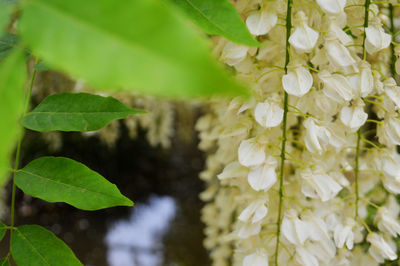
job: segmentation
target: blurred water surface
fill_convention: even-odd
[[[51,230],[68,244],[85,265],[104,266],[156,266],[160,265],[175,266],[201,266],[210,265],[207,253],[202,245],[203,237],[203,225],[200,220],[200,210],[203,204],[198,198],[198,194],[203,190],[203,184],[197,177],[203,166],[203,155],[196,149],[196,143],[185,143],[177,139],[173,141],[172,149],[166,150],[150,146],[141,133],[135,141],[129,138],[126,130],[122,129],[122,133],[115,146],[111,148],[104,144],[95,136],[85,137],[77,133],[62,133],[62,148],[55,153],[38,133],[28,132],[23,142],[22,165],[41,156],[48,155],[69,157],[85,164],[117,185],[123,194],[135,201],[134,208],[118,207],[92,212],[82,211],[62,203],[52,204],[17,193],[16,224],[38,224]],[[0,255],[7,254],[7,238],[0,246]]]

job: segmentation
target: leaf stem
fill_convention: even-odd
[[[24,133],[24,127],[21,125],[17,144],[15,160],[14,165],[14,167],[12,171],[13,172],[12,185],[11,206],[10,215],[10,227],[13,228],[15,223],[15,202],[16,190],[16,186],[14,181],[16,173],[19,167],[20,154],[21,150],[21,146]],[[28,110],[33,86],[37,71],[34,68],[33,70],[26,97],[25,100],[25,104],[23,112],[21,118],[25,116]],[[12,229],[10,232],[10,246],[11,244],[11,239],[13,231]],[[38,60],[36,60],[35,64],[37,64]]]
[[[276,234],[275,259],[275,265],[278,266],[278,260],[280,240],[281,225],[283,200],[284,189],[283,184],[284,170],[284,166],[286,158],[286,145],[287,137],[286,139],[287,122],[288,106],[289,108],[288,94],[284,91],[284,112],[283,116],[282,137],[282,142],[280,158],[281,158],[280,164],[279,183],[279,203],[278,207],[277,228]],[[289,39],[291,32],[292,25],[291,16],[292,10],[293,0],[288,0],[287,3],[286,26],[286,48],[285,65],[284,70],[287,75],[287,67],[289,63],[290,59],[290,51],[289,53],[290,47]]]

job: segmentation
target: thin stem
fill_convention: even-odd
[[[24,130],[23,126],[21,126],[18,139],[15,159],[13,171],[12,186],[11,204],[10,217],[10,228],[13,228],[15,223],[15,204],[16,188],[15,181],[14,183],[16,173],[19,167],[19,163],[20,157],[21,147],[24,131]],[[31,94],[35,78],[37,72],[34,68],[32,75],[29,86],[27,94],[25,101],[24,111],[23,112],[22,117],[24,117],[28,111]],[[13,231],[12,229],[10,232],[10,245],[11,243],[11,239]],[[38,61],[39,60],[36,60],[36,65]]]
[[[282,137],[281,155],[279,179],[279,203],[278,207],[277,228],[276,235],[275,258],[275,265],[278,266],[278,261],[280,240],[282,208],[283,204],[284,186],[283,188],[284,166],[286,158],[286,133],[288,108],[289,104],[288,98],[288,94],[284,91],[284,112],[283,116]],[[292,10],[293,0],[287,0],[286,27],[286,48],[285,65],[284,69],[286,75],[288,71],[287,67],[289,63],[290,59],[290,51],[289,53],[290,47],[289,39],[291,32],[292,25],[291,16]]]
[[[376,149],[380,151],[383,149],[381,148],[374,143],[362,137],[361,139],[364,140],[362,141],[370,145]]]
[[[369,123],[367,122],[372,123],[379,124],[377,125],[383,124],[383,121],[380,121],[372,119],[368,119],[364,122]]]
[[[365,102],[375,105],[380,108],[386,112],[388,112],[388,110],[380,104],[374,101],[369,100],[364,98],[363,101],[364,99],[364,103]]]
[[[318,70],[306,64],[303,65],[303,66],[309,69],[314,72],[318,73],[321,71],[319,70]]]
[[[372,231],[366,222],[360,217],[358,217],[360,221],[366,229],[367,229],[368,233],[372,233]]]
[[[366,33],[365,29],[368,27],[369,23],[369,12],[370,0],[365,0],[364,9],[365,7],[364,19],[364,23],[363,28],[364,26],[363,43],[363,60],[367,59],[366,58],[366,52],[365,45],[366,37]]]
[[[396,59],[395,52],[394,53],[395,48],[393,42],[391,42],[390,48],[391,52],[391,57],[390,68],[392,76],[394,77],[396,73],[395,66]],[[390,32],[392,36],[392,41],[395,39],[395,31],[393,13],[393,4],[390,3],[389,6],[389,12],[390,28]]]
[[[361,131],[361,127],[357,132],[357,143],[356,147],[355,164],[355,171],[354,169],[355,178],[355,217],[358,217],[358,211],[359,193],[359,185],[358,181],[359,173],[359,157],[360,149]]]
[[[351,4],[353,5],[348,5],[345,7],[343,8],[345,9],[353,7],[361,7],[364,5],[358,4]]]
[[[378,205],[368,200],[368,199],[363,198],[361,199],[369,205],[373,207],[378,210],[381,209],[381,206]]]
[[[357,218],[359,214],[358,212],[359,194],[359,161],[360,147],[361,133],[362,127],[360,127],[357,132],[357,142],[356,146],[355,163],[354,175],[355,179],[355,196],[356,194],[355,201],[355,217]],[[366,33],[365,29],[368,27],[369,21],[369,12],[370,0],[365,0],[364,8],[365,8],[364,19],[364,23],[363,44],[363,60],[366,60],[366,50],[365,45],[366,37]]]

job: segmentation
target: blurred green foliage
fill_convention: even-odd
[[[228,0],[168,0],[175,4],[184,11],[191,20],[202,29],[205,33],[213,35],[221,35],[232,41],[250,46],[258,46],[261,44],[255,40],[250,33],[233,6],[229,2]]]
[[[33,53],[46,61],[52,66],[73,76],[82,78],[99,89],[126,89],[154,95],[179,98],[223,94],[233,95],[246,93],[245,89],[234,81],[210,55],[209,47],[204,38],[170,7],[164,2],[157,0],[114,1],[102,0],[71,1],[57,0],[32,0],[24,8],[19,27],[21,36],[26,44],[32,49]]]

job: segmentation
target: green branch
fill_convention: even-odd
[[[10,221],[10,227],[13,228],[15,223],[15,204],[16,186],[14,181],[16,173],[19,167],[20,155],[21,147],[24,131],[24,127],[21,125],[20,131],[17,144],[15,160],[14,165],[14,167],[12,171],[13,173],[13,179],[11,200]],[[29,86],[26,98],[25,100],[25,104],[23,114],[21,118],[25,116],[28,110],[33,86],[35,78],[37,72],[34,68],[32,75]],[[12,239],[13,230],[11,230],[10,233],[10,246],[11,244],[11,237]]]
[[[287,137],[286,139],[287,121],[287,116],[289,103],[288,102],[288,94],[284,91],[284,112],[283,116],[282,137],[282,142],[280,158],[281,158],[280,164],[279,183],[279,203],[278,207],[277,228],[276,235],[275,258],[275,265],[278,265],[278,260],[280,240],[281,225],[284,188],[283,186],[284,170],[284,166],[286,158],[286,145]],[[284,70],[287,75],[287,67],[289,63],[290,59],[290,51],[289,53],[290,47],[289,39],[291,32],[292,25],[291,16],[291,12],[293,0],[288,0],[287,3],[286,26],[286,50],[285,63]]]

